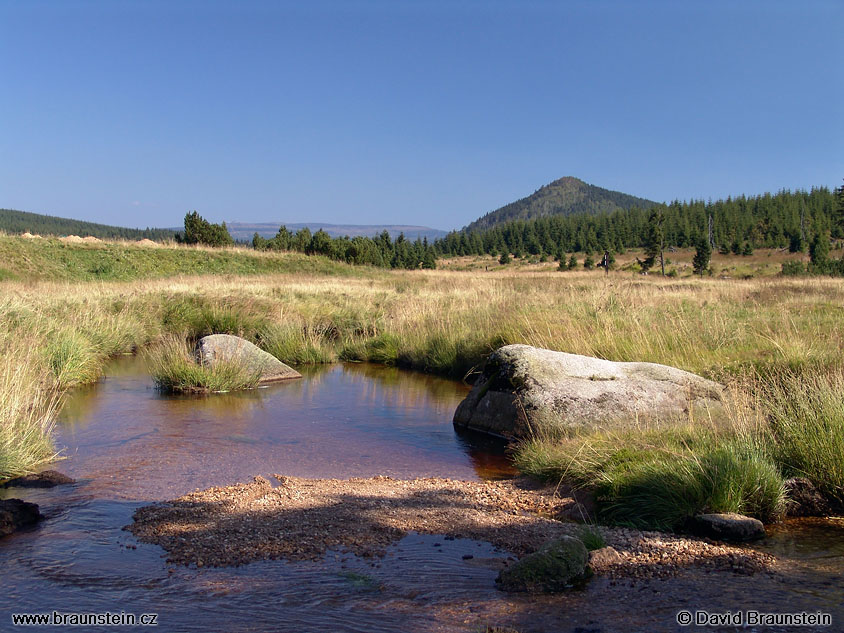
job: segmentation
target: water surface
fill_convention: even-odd
[[[256,475],[273,473],[305,477],[340,477],[385,475],[403,478],[438,476],[475,480],[512,474],[502,443],[476,435],[458,434],[451,423],[453,412],[468,390],[463,384],[422,374],[366,364],[347,364],[305,369],[304,379],[275,383],[259,389],[222,394],[176,396],[159,394],[140,359],[124,359],[111,365],[106,379],[99,384],[75,391],[62,412],[57,437],[67,459],[57,467],[76,479],[87,479],[100,496],[128,499],[167,499],[195,489],[244,481]]]
[[[366,365],[340,365],[305,371],[304,379],[246,392],[172,398],[157,393],[138,358],[118,360],[101,383],[75,392],[62,412],[58,437],[68,459],[51,466],[79,480],[75,485],[43,490],[0,489],[0,497],[21,497],[39,504],[47,519],[36,528],[0,540],[1,631],[12,630],[9,613],[61,611],[159,613],[159,631],[283,632],[372,632],[459,631],[475,633],[493,625],[515,627],[520,633],[543,632],[597,633],[696,630],[677,626],[675,616],[680,608],[795,610],[823,610],[834,614],[834,630],[844,630],[841,578],[844,571],[844,528],[840,521],[809,520],[773,528],[769,539],[756,546],[778,555],[790,571],[786,580],[760,575],[751,577],[693,572],[671,580],[613,582],[597,577],[581,592],[552,596],[507,595],[496,590],[494,579],[508,554],[476,541],[411,534],[389,548],[384,559],[363,559],[334,550],[321,562],[262,561],[236,568],[200,569],[169,565],[160,547],[142,544],[122,529],[141,505],[177,496],[194,489],[243,481],[255,475],[275,473],[309,477],[392,476],[401,478],[440,476],[474,480],[506,476],[511,472],[501,442],[455,432],[450,417],[468,389],[459,383],[395,369]],[[138,628],[86,628],[90,630],[150,630]]]

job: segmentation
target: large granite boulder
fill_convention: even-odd
[[[240,364],[248,369],[261,372],[261,383],[297,378],[301,378],[301,374],[245,339],[236,336],[225,334],[213,334],[202,338],[198,341],[194,352],[197,362],[205,366],[213,367],[216,362],[231,362]]]
[[[586,547],[579,539],[569,536],[563,536],[545,544],[537,551],[522,558],[514,564],[502,570],[496,580],[500,589],[511,592],[559,592],[571,587],[575,583],[585,578],[587,574],[586,570],[589,557]]]
[[[498,349],[488,358],[482,374],[467,397],[459,405],[454,416],[454,424],[510,438],[553,433],[580,427],[618,427],[646,420],[667,422],[685,419],[723,415],[721,385],[691,373],[659,364],[638,362],[616,362],[522,345],[508,345]]]

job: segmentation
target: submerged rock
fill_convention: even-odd
[[[722,389],[719,384],[683,370],[652,363],[616,362],[522,345],[508,345],[497,350],[488,359],[482,374],[467,397],[459,405],[453,418],[456,425],[507,437],[522,437],[580,427],[624,426],[647,420],[669,421],[722,414]]]
[[[812,516],[829,516],[832,511],[829,503],[809,479],[801,477],[795,477],[785,481],[784,484],[789,502],[786,513],[790,516],[805,517]]]
[[[59,485],[70,484],[75,483],[75,480],[63,474],[53,470],[46,470],[39,473],[30,474],[15,478],[2,483],[0,487],[44,488],[53,487]]]
[[[689,526],[690,531],[699,536],[730,542],[741,542],[763,538],[766,534],[763,523],[757,519],[736,513],[725,513],[721,514],[705,514],[696,516],[690,519]]]
[[[23,501],[19,499],[9,499],[5,500],[0,500],[0,537],[13,533],[21,528],[33,525],[44,518],[39,511],[39,507],[35,504]]]
[[[225,334],[214,334],[201,338],[198,342],[195,349],[195,357],[198,363],[212,368],[218,362],[232,362],[240,364],[246,368],[261,373],[260,383],[290,379],[301,378],[301,374],[247,340],[236,336]]]
[[[571,587],[576,582],[585,578],[587,564],[589,556],[585,546],[579,539],[569,536],[563,536],[545,544],[537,551],[522,558],[514,564],[502,570],[496,580],[501,590],[513,592],[559,592]]]

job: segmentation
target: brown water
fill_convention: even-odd
[[[482,631],[486,625],[512,625],[522,633],[548,631],[587,633],[641,631],[689,631],[676,625],[675,614],[680,608],[796,610],[822,610],[835,614],[833,631],[844,630],[841,577],[844,566],[844,525],[834,521],[805,521],[786,525],[760,546],[782,557],[793,572],[793,583],[763,576],[747,577],[690,573],[678,579],[614,583],[596,578],[584,591],[557,596],[512,596],[496,591],[494,580],[506,554],[480,542],[412,534],[390,548],[384,560],[366,560],[332,551],[321,563],[260,562],[233,569],[196,569],[168,565],[159,547],[141,544],[123,529],[138,506],[179,495],[194,488],[227,484],[270,473],[315,477],[390,475],[397,477],[442,476],[474,480],[511,474],[502,444],[481,437],[458,435],[449,421],[466,388],[458,383],[389,368],[364,365],[339,365],[307,372],[304,379],[254,391],[201,397],[166,397],[157,393],[137,358],[117,361],[100,384],[76,392],[63,410],[58,437],[68,459],[53,466],[79,480],[75,485],[46,490],[0,489],[0,495],[38,502],[47,518],[38,528],[0,540],[0,631],[12,630],[9,613],[23,612],[95,612],[158,613],[160,631],[310,631],[343,632]],[[149,630],[140,627],[94,628],[72,630]]]
[[[197,396],[168,396],[157,393],[140,359],[129,358],[113,364],[104,382],[76,392],[63,410],[58,441],[66,446],[67,460],[58,467],[72,477],[89,479],[100,496],[128,499],[167,499],[190,490],[244,481],[258,474],[276,473],[306,477],[340,477],[386,475],[401,478],[440,476],[474,480],[511,475],[503,444],[477,435],[457,435],[450,421],[454,410],[467,391],[463,384],[417,373],[362,363],[303,369],[305,379],[278,383],[254,390]]]

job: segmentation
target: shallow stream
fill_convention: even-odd
[[[199,569],[169,565],[159,547],[139,543],[123,529],[138,506],[179,496],[194,489],[233,483],[269,473],[308,477],[392,476],[399,478],[435,476],[477,480],[512,475],[502,443],[479,436],[458,434],[450,418],[467,389],[459,383],[390,368],[361,364],[337,365],[305,371],[305,378],[242,393],[184,397],[163,396],[156,391],[140,359],[126,358],[113,362],[101,383],[75,391],[63,410],[57,436],[66,459],[50,466],[78,480],[76,485],[46,489],[0,489],[0,497],[20,497],[39,504],[47,519],[39,527],[0,540],[3,597],[0,612],[0,631],[12,630],[11,612],[94,612],[157,613],[160,631],[332,631],[341,632],[484,631],[486,626],[513,626],[519,631],[689,631],[675,624],[676,611],[697,604],[715,608],[821,609],[835,614],[834,631],[844,630],[841,575],[844,570],[844,524],[834,521],[803,521],[780,528],[761,546],[793,563],[795,584],[746,577],[693,575],[683,579],[616,583],[597,578],[582,591],[559,596],[509,596],[494,589],[497,566],[508,555],[480,542],[411,534],[389,549],[386,558],[372,561],[332,552],[320,563],[257,562],[237,568]],[[73,630],[146,630],[150,629],[93,627]]]

